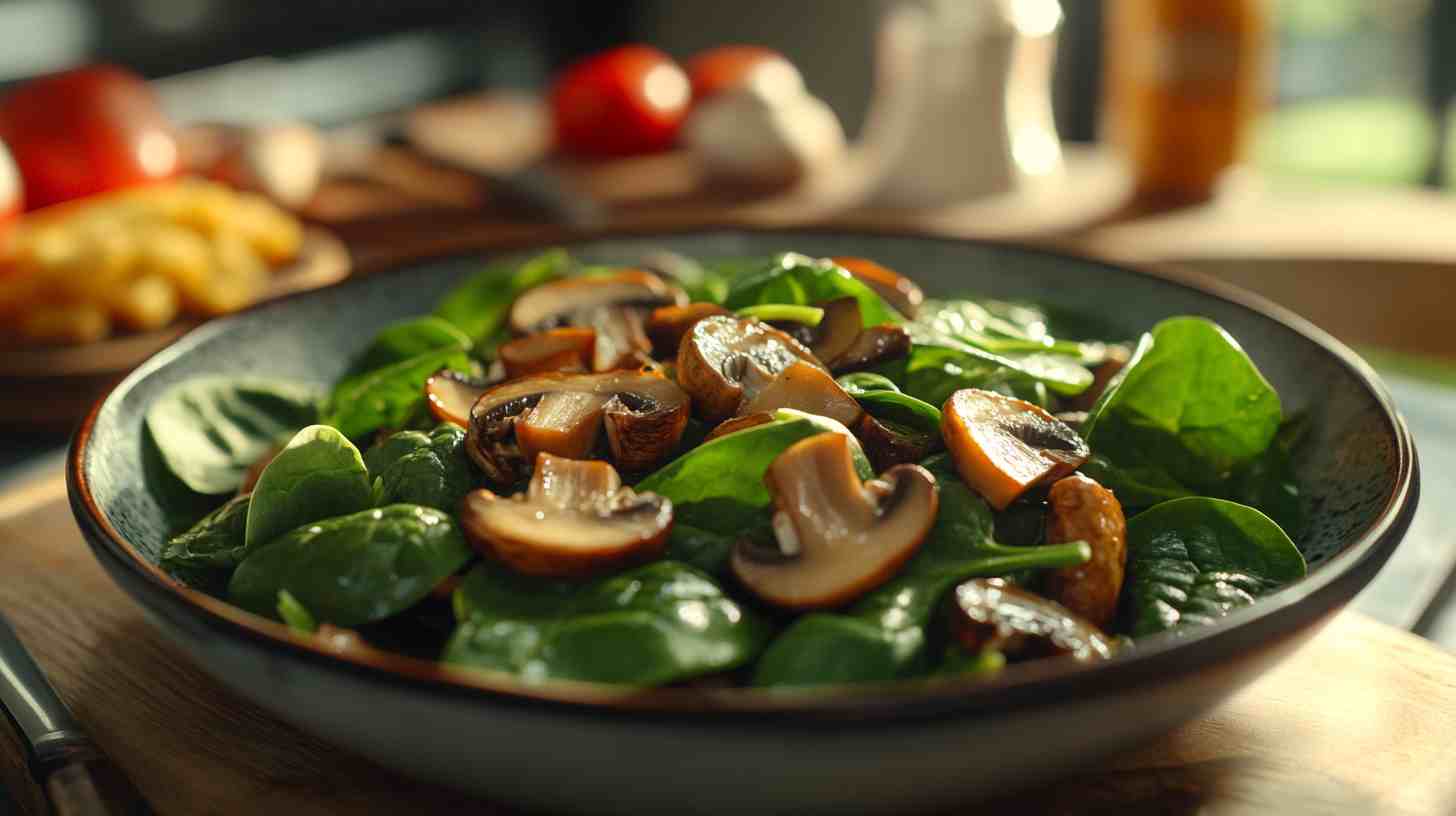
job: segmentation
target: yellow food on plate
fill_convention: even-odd
[[[16,222],[0,246],[0,344],[31,345],[77,344],[103,339],[115,330],[148,331],[165,327],[184,313],[205,318],[236,311],[264,297],[275,270],[297,258],[303,239],[303,227],[293,215],[260,196],[204,180],[182,180],[99,195],[31,212]]]

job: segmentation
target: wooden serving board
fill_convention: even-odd
[[[10,488],[0,499],[0,605],[59,691],[103,750],[122,768],[159,814],[282,814],[515,813],[511,808],[425,787],[303,734],[227,692],[163,640],[95,562],[71,518],[60,473],[52,472]],[[1408,634],[1346,611],[1286,663],[1209,715],[1140,750],[1072,779],[975,807],[977,811],[1040,814],[1112,813],[1123,814],[1447,814],[1456,810],[1456,657]],[[47,813],[37,788],[26,778],[18,744],[0,717],[0,780],[25,813]]]

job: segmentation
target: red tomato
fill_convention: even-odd
[[[27,203],[34,208],[111,190],[169,178],[180,170],[177,144],[155,94],[138,75],[113,66],[94,66],[39,78],[16,89],[0,105],[0,135],[9,145],[25,184]]]
[[[803,90],[802,79],[797,70],[782,54],[766,47],[751,45],[726,45],[696,54],[687,64],[695,104],[724,91],[734,89],[752,80],[770,84],[769,93],[797,93]]]
[[[680,67],[661,51],[644,45],[628,45],[602,52],[571,65],[557,78],[551,93],[558,144],[566,151],[579,155],[603,157],[655,152],[672,147],[690,103],[690,84]]]
[[[24,200],[20,174],[4,142],[0,140],[0,233],[3,233],[8,225],[23,209]]]

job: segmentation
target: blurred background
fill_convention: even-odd
[[[1456,646],[1456,612],[1449,603],[1456,564],[1456,336],[1449,277],[1456,266],[1456,0],[669,0],[482,2],[351,0],[0,0],[0,133],[16,155],[28,208],[0,255],[0,479],[55,465],[54,452],[94,396],[146,356],[201,320],[273,296],[443,252],[554,238],[573,231],[814,222],[1032,242],[1120,259],[1196,269],[1263,292],[1354,345],[1378,365],[1417,432],[1429,496],[1410,540],[1361,602],[1375,616]],[[144,210],[146,234],[119,232],[116,196],[82,195],[58,217],[31,178],[49,161],[46,144],[27,154],[18,133],[64,109],[85,122],[128,117],[177,134],[165,170],[207,180],[127,198],[127,219]],[[566,85],[584,86],[587,99],[630,68],[648,91],[658,63],[669,66],[670,122],[646,114],[591,131],[639,136],[638,142],[606,143],[568,132],[563,115],[589,115],[590,105],[563,103]],[[47,86],[27,114],[17,101],[37,77],[102,62],[145,79],[108,77],[105,89]],[[582,59],[625,43],[647,43],[665,52],[634,68],[617,56],[594,72],[567,72]],[[704,51],[738,43],[770,48],[734,57],[707,68]],[[703,76],[735,86],[725,100],[702,94]],[[0,161],[0,227],[7,220],[6,165]],[[765,54],[776,69],[752,80]],[[129,270],[103,281],[98,268]]]
[[[852,135],[861,127],[870,100],[875,32],[890,2],[883,0],[804,0],[789,4],[752,0],[732,3],[666,0],[503,2],[459,3],[448,0],[244,2],[240,0],[0,0],[0,84],[99,60],[125,65],[149,78],[172,77],[241,61],[278,60],[294,64],[288,88],[276,88],[264,98],[226,99],[178,92],[167,100],[181,118],[248,115],[236,106],[247,101],[254,117],[302,116],[328,125],[481,87],[544,87],[553,72],[577,57],[623,42],[648,42],[679,58],[727,41],[760,43],[790,56],[816,94],[829,102]],[[1329,182],[1448,186],[1449,108],[1456,87],[1456,51],[1438,46],[1456,35],[1456,8],[1443,0],[1266,0],[1268,48],[1277,55],[1268,109],[1259,115],[1250,158],[1257,167],[1274,173]],[[1104,94],[1100,86],[1108,14],[1101,0],[1064,1],[1053,98],[1060,135],[1076,143],[1094,141]]]

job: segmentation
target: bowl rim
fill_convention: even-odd
[[[1362,385],[1378,405],[1397,456],[1395,484],[1377,516],[1355,539],[1305,577],[1207,626],[1158,634],[1104,663],[1081,664],[1064,657],[1013,665],[992,679],[955,679],[783,689],[670,687],[642,689],[576,681],[527,683],[507,673],[456,667],[373,649],[337,648],[182,584],[153,563],[117,531],[94,498],[85,467],[97,418],[104,407],[181,352],[176,349],[225,330],[254,311],[319,294],[311,290],[279,298],[196,328],[146,361],[95,402],[73,437],[66,464],[68,494],[75,517],[98,559],[124,570],[136,582],[118,581],[133,597],[170,624],[185,630],[203,626],[211,633],[326,671],[347,673],[357,679],[479,704],[506,705],[598,718],[628,717],[635,721],[700,722],[731,720],[739,726],[842,726],[891,720],[926,721],[1106,696],[1191,675],[1319,624],[1373,578],[1408,529],[1419,497],[1419,469],[1413,440],[1385,385],[1357,354],[1310,322],[1256,294],[1191,270],[1117,261],[1072,250],[1001,240],[964,239],[906,229],[716,225],[682,228],[576,233],[557,241],[531,239],[414,257],[381,271],[348,280],[329,289],[362,286],[375,277],[405,274],[416,265],[552,246],[572,247],[597,242],[721,234],[762,236],[831,235],[906,239],[991,249],[1098,266],[1223,300],[1296,333],[1324,349]]]

